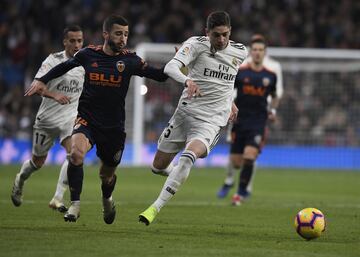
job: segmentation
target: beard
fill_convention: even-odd
[[[111,49],[114,53],[119,53],[121,51],[122,47],[117,46],[114,42],[113,40],[109,39],[108,42],[108,44]]]

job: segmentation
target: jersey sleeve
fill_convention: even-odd
[[[149,65],[143,59],[136,55],[133,59],[134,69],[134,75],[138,75],[139,76],[148,78],[161,82],[165,81],[168,77],[164,72],[164,67],[160,68],[156,68]]]
[[[196,59],[199,53],[200,47],[201,42],[194,37],[192,37],[183,43],[183,44],[180,48],[176,53],[173,59],[179,61],[185,65],[183,66],[186,66]]]

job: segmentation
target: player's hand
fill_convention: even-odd
[[[30,86],[25,92],[24,96],[31,96],[35,94],[41,95],[42,96],[46,90],[46,85],[42,82],[38,80],[34,80]]]
[[[202,95],[199,87],[193,80],[189,79],[187,81],[186,79],[185,86],[187,87],[187,91],[188,95],[187,98],[190,99],[193,97],[195,98],[197,97],[201,97]]]
[[[238,109],[236,105],[233,102],[232,104],[231,111],[229,119],[229,122],[232,123],[236,121],[238,113]]]
[[[269,111],[268,112],[268,120],[272,122],[275,122],[277,118],[276,114],[276,110],[274,109]]]
[[[276,120],[276,115],[269,113],[268,116],[268,120],[272,122],[275,122]]]
[[[67,96],[59,93],[53,93],[53,97],[52,98],[57,102],[62,105],[69,104],[70,104],[70,99],[71,101],[70,97]]]

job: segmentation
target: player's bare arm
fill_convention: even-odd
[[[63,94],[49,91],[50,90],[45,89],[43,92],[42,96],[45,97],[50,98],[54,100],[60,104],[62,105],[66,104],[70,104],[70,97],[67,96]]]
[[[232,104],[231,111],[229,119],[229,123],[230,121],[231,123],[235,121],[236,121],[238,113],[238,109],[234,102]]]
[[[271,100],[271,102],[268,109],[268,119],[273,122],[276,120],[276,111],[279,104],[279,98],[274,94],[273,93]]]
[[[44,83],[40,81],[35,79],[32,83],[30,87],[25,91],[25,95],[23,96],[31,96],[36,94],[42,96],[47,97],[53,99],[59,103],[62,104],[69,104],[70,102],[70,98],[62,94],[58,93],[51,92],[49,91]]]
[[[30,86],[25,92],[24,96],[31,96],[36,94],[40,95],[44,94],[43,93],[46,89],[46,85],[42,82],[36,79],[34,79]]]

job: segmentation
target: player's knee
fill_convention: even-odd
[[[240,162],[237,162],[233,163],[233,168],[236,169],[240,169],[242,167],[242,163]]]
[[[82,151],[78,148],[74,147],[71,149],[70,156],[70,160],[72,164],[77,165],[81,165],[83,163],[84,155],[85,157],[85,152]]]
[[[243,163],[242,158],[232,158],[231,161],[231,165],[232,165],[234,169],[239,169],[241,168]]]
[[[44,164],[46,159],[46,155],[45,157],[41,157],[33,156],[32,159],[32,161],[36,167],[36,168],[40,169]]]
[[[104,183],[106,184],[110,184],[113,180],[114,178],[114,174],[112,174],[100,173],[99,176],[100,180]]]
[[[254,159],[249,159],[245,158],[244,161],[244,165],[249,165],[247,166],[252,165],[250,166],[254,165]]]
[[[163,170],[167,168],[169,164],[169,163],[164,162],[164,161],[159,158],[154,158],[152,165],[151,169],[152,168],[154,170]]]

